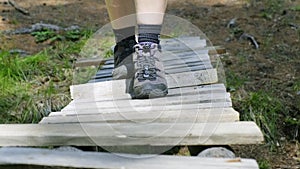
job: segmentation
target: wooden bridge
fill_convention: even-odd
[[[129,80],[112,80],[113,60],[108,59],[104,61],[92,59],[78,61],[77,66],[97,65],[100,61],[103,66],[88,84],[70,86],[72,102],[59,112],[53,112],[47,117],[43,118],[39,124],[22,124],[0,125],[0,146],[7,146],[0,149],[0,165],[15,164],[21,164],[74,167],[81,168],[103,168],[107,169],[124,168],[136,169],[145,168],[164,168],[168,169],[195,168],[217,169],[230,168],[257,169],[258,165],[255,160],[247,159],[234,159],[187,157],[160,155],[153,156],[144,154],[134,155],[141,152],[145,153],[158,154],[174,146],[199,146],[255,144],[262,144],[263,136],[260,130],[254,122],[239,121],[239,113],[233,109],[230,94],[226,90],[225,85],[218,80],[218,66],[217,54],[213,47],[206,47],[206,41],[196,37],[185,37],[176,39],[167,39],[162,41],[162,46],[164,51],[162,59],[166,70],[169,93],[167,97],[144,100],[132,100],[127,92],[130,87]],[[28,147],[53,146],[65,146],[63,145],[80,146],[101,146],[108,150],[117,150],[128,154],[117,154],[96,152],[70,151],[56,151],[48,149],[26,148],[16,148],[16,146]]]

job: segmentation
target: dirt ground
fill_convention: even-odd
[[[196,0],[189,1],[179,0],[171,0],[166,13],[181,17],[188,20],[200,28],[215,46],[222,46],[226,48],[229,54],[224,58],[223,63],[226,70],[247,77],[243,90],[246,92],[261,90],[267,90],[271,87],[274,88],[273,92],[275,96],[284,100],[286,105],[299,118],[300,106],[300,90],[297,94],[292,88],[296,82],[300,80],[300,40],[300,17],[299,10],[292,10],[292,7],[300,4],[300,1],[290,1],[280,8],[279,12],[267,11],[267,7],[260,1],[250,1],[253,3],[247,3],[240,0]],[[46,23],[58,25],[64,27],[76,25],[86,28],[101,28],[101,26],[109,22],[108,15],[105,6],[104,0],[15,0],[19,6],[29,11],[30,15],[25,15],[11,7],[6,0],[0,0],[0,30],[7,30],[26,27],[36,23]],[[279,148],[274,152],[270,152],[268,146],[264,145],[238,146],[233,147],[237,154],[245,158],[254,158],[260,160],[266,159],[271,162],[272,168],[300,168],[298,141],[293,141],[299,139],[298,133],[294,138],[288,138],[294,129],[283,127],[281,132],[288,134],[283,136],[283,142]],[[33,37],[29,35],[6,35],[2,37],[0,49],[21,49],[31,53],[35,53],[50,45],[46,43],[36,43]],[[258,43],[260,49],[255,49],[250,40],[241,40],[240,37],[243,32],[253,36]],[[235,22],[228,29],[228,22],[234,18],[236,18]],[[272,12],[272,16],[267,15]]]

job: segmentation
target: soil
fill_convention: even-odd
[[[271,7],[266,5],[263,1],[250,1],[253,3],[248,3],[241,0],[185,0],[170,0],[167,12],[168,13],[188,20],[201,29],[215,46],[224,46],[227,50],[228,54],[223,57],[223,63],[226,71],[234,72],[236,74],[247,78],[242,90],[238,90],[232,93],[243,97],[244,93],[262,90],[263,91],[272,88],[272,92],[275,96],[284,101],[284,104],[290,112],[294,112],[292,116],[299,120],[300,104],[300,91],[294,91],[294,87],[300,80],[300,41],[300,14],[299,10],[292,10],[296,5],[300,5],[299,1],[288,1],[278,10],[274,4],[274,11],[270,11]],[[65,27],[76,25],[86,28],[98,29],[102,26],[109,22],[107,11],[105,5],[104,0],[41,0],[37,1],[29,0],[14,0],[19,6],[29,11],[30,15],[25,15],[18,11],[4,0],[0,0],[0,31],[28,27],[36,23],[41,23],[53,24]],[[299,136],[298,131],[300,129],[291,128],[282,122],[279,127],[282,134],[282,142],[275,150],[270,151],[269,145],[232,146],[236,153],[244,158],[254,158],[261,161],[265,160],[270,162],[272,168],[300,168]],[[34,38],[30,35],[5,35],[1,37],[1,43],[0,50],[6,49],[21,49],[31,53],[37,53],[51,44],[46,43],[36,43]],[[243,40],[240,37],[244,32],[254,37],[260,47],[256,49],[249,39]],[[235,23],[228,27],[229,21],[236,18]],[[236,103],[235,107],[238,111],[240,106]]]

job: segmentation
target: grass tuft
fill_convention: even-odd
[[[256,123],[262,130],[266,139],[267,143],[271,145],[271,148],[274,148],[275,146],[279,146],[280,142],[280,135],[279,128],[281,120],[280,114],[285,111],[282,102],[271,94],[264,91],[259,91],[255,92],[251,92],[247,97],[242,100],[240,100],[240,106],[242,110],[241,113],[241,119],[246,121],[248,120],[255,121]]]

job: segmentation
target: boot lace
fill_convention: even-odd
[[[161,71],[157,68],[156,69],[155,62],[159,60],[154,55],[157,50],[158,46],[157,44],[146,42],[148,43],[140,43],[136,45],[135,44],[135,48],[137,53],[137,77],[136,77],[139,81],[143,81],[148,80],[152,81],[156,80],[157,76],[157,71]]]

